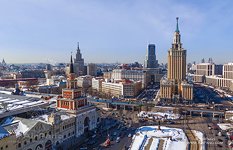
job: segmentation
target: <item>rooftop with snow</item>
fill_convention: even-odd
[[[23,96],[13,95],[6,94],[4,93],[0,93],[0,118],[3,118],[12,115],[14,115],[28,111],[30,111],[30,109],[33,109],[38,108],[38,109],[42,106],[44,106],[48,104],[48,103],[43,101],[39,98]]]
[[[185,134],[182,129],[175,128],[171,128],[162,126],[158,130],[158,126],[144,126],[139,128],[138,128],[135,135],[133,136],[132,143],[130,147],[130,150],[148,149],[149,150],[159,149],[168,150],[186,150],[188,146],[188,140]]]

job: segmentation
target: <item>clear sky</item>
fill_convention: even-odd
[[[208,59],[211,56],[216,63],[224,63],[233,61],[233,0],[195,0],[191,1],[183,0],[0,0],[0,59],[5,58],[7,63],[21,63],[44,62],[46,63],[65,62],[69,61],[71,51],[76,52],[76,45],[79,40],[81,51],[86,63],[93,62],[99,63],[104,62],[115,62],[126,63],[138,61],[142,63],[146,54],[147,43],[156,43],[156,51],[159,62],[167,62],[167,52],[171,45],[176,22],[175,18],[179,15],[180,29],[183,46],[187,51],[188,62],[196,61],[200,62],[202,58]]]

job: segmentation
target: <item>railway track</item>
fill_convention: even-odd
[[[187,122],[189,121],[187,119],[185,125],[186,126],[186,130],[184,130],[189,141],[189,150],[201,150],[201,144],[199,140],[192,131]]]

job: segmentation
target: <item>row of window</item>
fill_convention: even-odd
[[[0,149],[0,150],[4,150],[4,149],[3,145]],[[8,149],[8,145],[7,146],[6,144],[5,149]]]
[[[69,137],[70,137],[70,136],[75,134],[75,131],[74,131],[71,133],[72,132],[68,133],[67,137],[65,134],[63,137],[65,139]]]
[[[35,136],[34,140],[37,141],[38,140],[38,136]],[[21,143],[18,143],[18,148],[21,148],[22,144],[21,146]],[[44,138],[43,137],[43,134],[40,134],[40,139]],[[24,141],[24,145],[27,145],[27,141]],[[47,135],[47,133],[44,133],[44,137],[48,136]],[[30,141],[30,143],[33,141],[31,137],[29,141]],[[51,131],[49,131],[49,135],[51,135]]]
[[[64,130],[73,126],[75,126],[75,122],[68,124],[64,126],[63,125],[63,130]]]

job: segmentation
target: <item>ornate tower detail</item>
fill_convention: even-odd
[[[168,79],[174,80],[177,82],[181,82],[179,81],[185,80],[186,74],[186,50],[182,48],[181,37],[178,25],[178,16],[177,19],[177,24],[173,39],[172,48],[169,49],[168,54],[168,71],[167,75]]]
[[[167,78],[162,79],[160,83],[160,98],[163,100],[172,100],[172,102],[179,102],[183,101],[184,102],[188,100],[190,102],[193,98],[193,85],[186,82],[186,50],[182,48],[181,38],[178,21],[179,18],[177,16],[176,21],[176,29],[174,33],[173,39],[172,46],[168,51],[168,61]]]

